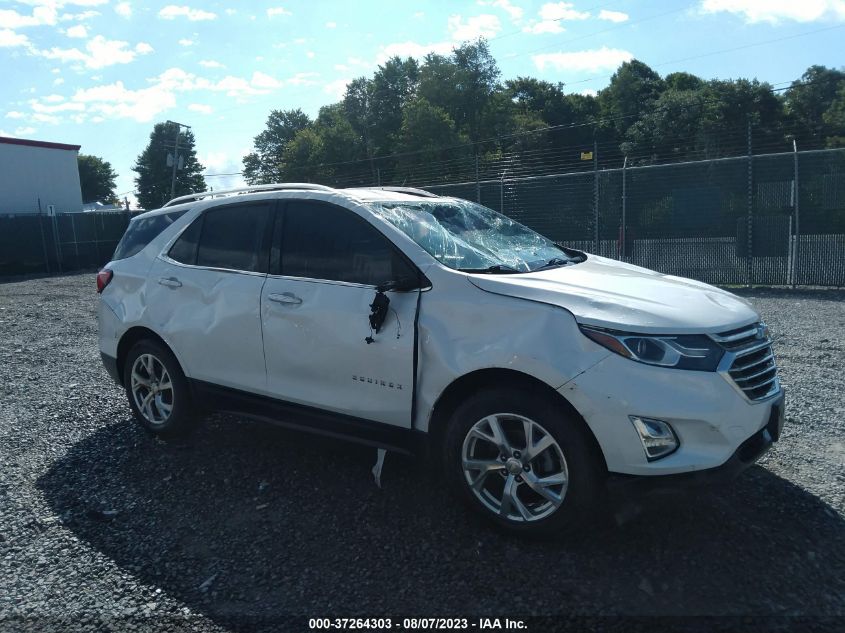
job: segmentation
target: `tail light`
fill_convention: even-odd
[[[99,271],[96,278],[97,284],[97,294],[102,293],[103,291],[113,278],[113,272],[108,269],[104,269]]]

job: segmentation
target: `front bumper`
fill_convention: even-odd
[[[767,426],[773,409],[782,410],[783,394],[782,389],[765,400],[752,401],[736,388],[730,378],[717,372],[690,371],[664,368],[637,363],[613,354],[559,388],[559,393],[569,401],[582,416],[592,431],[601,449],[609,472],[622,475],[665,476],[708,471],[724,465],[731,461],[743,444]],[[679,449],[666,457],[648,462],[639,436],[628,417],[633,415],[664,421],[671,426],[680,443]]]
[[[697,471],[659,476],[635,476],[611,474],[607,482],[608,491],[613,496],[622,497],[635,496],[639,494],[674,492],[692,487],[712,486],[728,483],[752,465],[779,440],[785,418],[784,394],[783,390],[771,403],[768,420],[765,426],[743,442],[726,462],[719,466]]]

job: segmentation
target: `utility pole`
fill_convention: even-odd
[[[181,128],[186,128],[186,130],[191,130],[190,126],[173,121],[167,119],[166,124],[176,125],[176,135],[175,139],[172,170],[171,191],[170,199],[177,197],[175,196],[176,179],[179,157],[179,140],[181,133]]]

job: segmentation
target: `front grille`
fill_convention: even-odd
[[[762,400],[778,392],[780,387],[777,375],[777,369],[766,326],[760,322],[751,325],[710,336],[726,350],[726,357],[729,364],[727,372],[736,385],[751,400]]]

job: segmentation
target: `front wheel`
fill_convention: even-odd
[[[579,421],[569,419],[558,403],[542,394],[518,391],[492,390],[476,393],[454,411],[446,435],[446,469],[452,484],[471,506],[506,529],[522,532],[558,532],[570,530],[583,523],[595,505],[601,470]]]
[[[169,350],[158,342],[150,340],[142,340],[134,345],[128,353],[124,367],[124,384],[130,405],[136,418],[145,429],[157,435],[168,437],[184,435],[193,428],[195,417],[192,407],[192,399],[188,383],[177,360]]]

